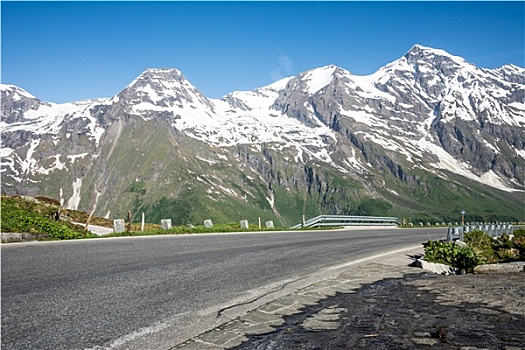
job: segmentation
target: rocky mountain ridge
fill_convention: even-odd
[[[514,207],[523,195],[525,175],[525,69],[511,65],[495,69],[479,68],[442,50],[415,45],[401,58],[366,76],[355,76],[345,69],[331,65],[314,69],[255,90],[234,92],[219,99],[208,99],[176,69],[148,69],[114,97],[61,104],[43,102],[17,86],[1,85],[2,192],[59,197],[67,208],[88,210],[95,207],[99,215],[118,216],[130,210],[172,215],[177,222],[184,223],[215,215],[222,220],[237,220],[241,209],[249,208],[250,215],[268,216],[286,225],[296,223],[302,214],[315,215],[320,213],[373,214],[442,219],[452,217],[463,207],[479,216],[504,216],[518,218],[521,213]]]

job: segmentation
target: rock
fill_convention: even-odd
[[[454,240],[455,245],[462,247],[466,247],[468,245],[465,242],[460,240],[456,240],[455,242]]]
[[[204,220],[204,224],[205,228],[210,229],[208,228],[213,228],[213,224],[212,220],[208,219],[206,220]]]
[[[443,264],[437,263],[428,262],[424,260],[418,258],[415,262],[415,266],[432,272],[437,274],[446,275],[455,275],[460,274],[460,270],[451,266]]]
[[[474,273],[482,274],[487,273],[506,273],[525,272],[525,261],[518,261],[520,262],[515,262],[499,264],[493,264],[479,265],[474,268]]]

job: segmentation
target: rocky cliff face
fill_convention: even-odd
[[[1,106],[1,114],[4,122],[9,124],[21,122],[24,118],[25,113],[31,110],[37,110],[43,103],[35,97],[31,95],[24,90],[18,87],[10,85],[0,84],[0,90],[1,94],[0,97],[2,102]]]
[[[525,69],[510,65],[491,70],[477,67],[444,51],[416,45],[402,57],[368,76],[356,76],[337,66],[321,67],[252,91],[234,92],[218,100],[205,98],[177,69],[148,69],[113,98],[58,104],[42,102],[19,87],[2,85],[2,192],[59,197],[64,206],[88,211],[95,207],[97,214],[118,217],[130,210],[171,217],[178,223],[197,223],[205,218],[228,221],[242,219],[247,215],[267,217],[288,225],[298,222],[302,214],[312,216],[321,213],[395,215],[440,220],[455,218],[458,210],[465,209],[476,218],[521,218],[517,206],[525,189]]]

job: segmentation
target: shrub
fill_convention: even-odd
[[[497,262],[499,260],[497,255],[493,247],[494,240],[483,231],[479,230],[475,230],[464,234],[464,242],[473,250],[476,255],[478,259],[480,264],[485,264]]]
[[[461,247],[452,242],[447,243],[439,241],[430,241],[424,244],[425,252],[425,259],[430,262],[437,262],[446,264],[470,273],[477,264],[483,264],[514,261],[525,258],[525,230],[515,230],[513,239],[506,235],[493,239],[484,232],[479,230],[475,230],[464,234],[464,241],[468,247]]]
[[[514,248],[518,250],[519,254],[519,259],[524,260],[525,260],[525,229],[518,229],[520,230],[516,230],[513,232],[514,238],[513,237]]]
[[[525,229],[516,229],[518,230],[514,230],[513,234],[515,238],[525,238]]]
[[[457,245],[453,242],[448,243],[440,241],[429,241],[423,244],[425,252],[425,260],[449,265],[459,269],[465,272],[472,272],[475,266],[478,265],[479,261],[473,250],[468,247],[462,247]]]

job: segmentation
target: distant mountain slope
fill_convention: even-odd
[[[2,194],[44,195],[59,198],[65,207],[89,211],[95,206],[97,215],[121,218],[129,209],[138,217],[143,210],[153,220],[170,217],[177,223],[197,223],[207,218],[221,221],[254,220],[259,217],[289,225],[299,222],[302,215],[311,216],[321,213],[396,215],[411,220],[457,221],[459,210],[466,209],[471,220],[524,220],[522,210],[525,174],[525,69],[511,65],[495,69],[479,68],[442,50],[415,45],[402,57],[367,76],[356,76],[344,69],[332,65],[314,69],[255,90],[234,92],[219,99],[208,99],[176,69],[148,69],[114,97],[61,104],[43,102],[17,86],[1,85],[1,147]]]

